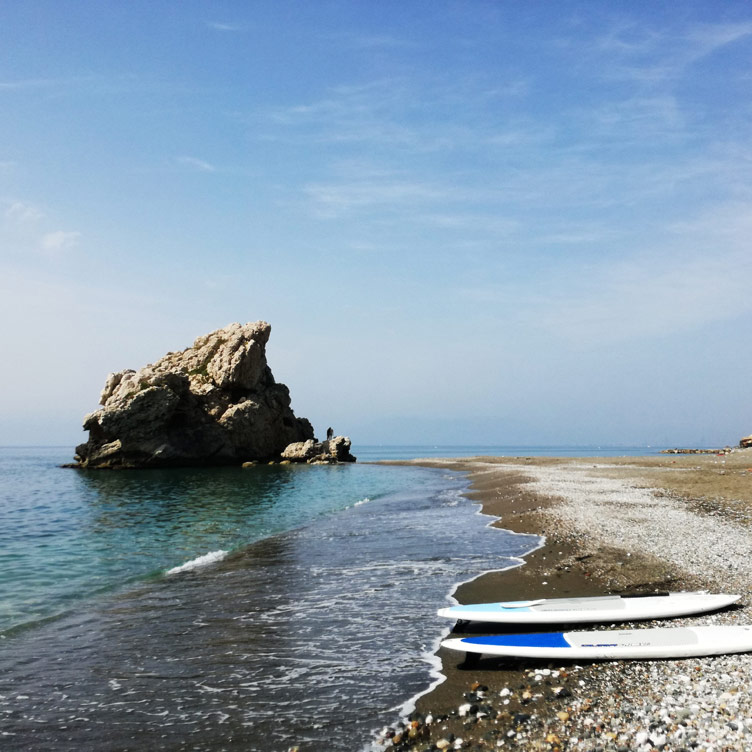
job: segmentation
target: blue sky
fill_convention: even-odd
[[[265,319],[273,325],[268,355],[275,377],[290,386],[295,413],[311,418],[320,436],[330,424],[359,443],[640,444],[730,444],[752,431],[748,376],[752,371],[752,7],[746,2],[355,2],[104,2],[27,0],[0,5],[0,324],[4,366],[0,380],[0,444],[76,443],[85,437],[80,428],[110,371],[139,367],[229,322]]]

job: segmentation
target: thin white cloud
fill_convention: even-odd
[[[237,32],[244,31],[244,27],[240,25],[229,23],[212,21],[214,22],[207,22],[207,27],[213,30],[223,32]]]
[[[528,147],[536,147],[553,143],[555,136],[555,129],[551,126],[533,122],[522,123],[518,122],[511,122],[506,124],[504,128],[490,130],[483,140],[489,146],[518,149]]]
[[[18,260],[25,259],[32,263],[41,259],[53,259],[78,246],[82,233],[78,231],[52,229],[47,214],[39,205],[27,201],[14,200],[5,202],[5,209],[0,216],[0,245],[8,259],[13,258]]]
[[[399,211],[413,207],[417,204],[431,203],[446,195],[442,189],[429,183],[392,178],[381,180],[357,180],[327,183],[311,184],[304,187],[304,192],[312,202],[316,213],[324,218],[336,218],[352,211],[375,208]]]
[[[53,79],[21,79],[23,80],[9,81],[0,81],[0,91],[14,91],[44,87],[55,85],[59,83],[59,82]]]
[[[652,53],[663,45],[663,36],[652,28],[644,28],[633,22],[627,22],[621,21],[612,28],[608,30],[596,40],[597,48],[611,55],[628,55],[632,56]]]
[[[405,93],[403,84],[395,80],[379,80],[360,85],[333,87],[324,98],[308,103],[270,110],[267,114],[268,119],[276,128],[269,138],[325,143],[363,142],[372,143],[386,143],[392,146],[401,144],[415,147],[419,145],[419,135],[404,116],[405,103],[409,98]]]
[[[500,216],[496,214],[436,212],[415,215],[415,220],[437,228],[443,230],[477,234],[481,233],[486,234],[490,233],[498,237],[510,236],[518,232],[521,228],[521,222],[517,219]]]
[[[266,120],[275,127],[265,135],[267,140],[313,143],[342,144],[352,143],[380,147],[386,145],[392,151],[402,149],[414,154],[430,153],[494,142],[503,147],[538,141],[544,129],[541,125],[511,114],[500,123],[498,117],[489,115],[501,99],[514,99],[516,108],[529,87],[529,82],[510,76],[507,82],[471,79],[448,83],[438,77],[421,82],[419,89],[411,79],[401,76],[374,80],[359,84],[333,86],[321,98],[299,104],[271,109],[265,113]]]
[[[705,24],[694,27],[688,34],[688,39],[697,45],[693,56],[695,60],[710,54],[721,48],[747,37],[752,36],[752,21],[729,24]]]
[[[9,80],[0,80],[0,94],[5,93],[9,95],[13,93],[35,92],[42,89],[53,90],[58,93],[79,88],[84,89],[88,93],[95,93],[100,90],[107,91],[111,83],[107,79],[95,74],[55,78],[32,78]]]
[[[622,152],[629,148],[652,152],[648,159],[655,164],[676,159],[672,153],[664,157],[658,152],[660,148],[671,148],[685,144],[690,139],[697,140],[698,131],[691,112],[687,112],[678,98],[669,93],[657,92],[649,95],[619,96],[598,101],[588,106],[575,105],[569,110],[568,115],[573,127],[567,138],[567,150],[573,153],[577,151],[590,153],[601,163],[611,162],[618,155],[611,149],[615,147]],[[548,144],[541,141],[541,145],[555,145],[557,134],[552,134]]]
[[[743,315],[752,311],[752,300],[749,295],[752,284],[752,256],[748,251],[748,239],[752,231],[752,205],[732,204],[707,213],[696,220],[668,225],[659,242],[632,253],[611,254],[610,258],[585,269],[574,270],[564,279],[541,280],[541,300],[528,300],[521,308],[535,312],[535,318],[543,327],[571,341],[597,345],[605,341],[667,336]]]
[[[589,132],[589,137],[613,133],[623,140],[631,136],[642,138],[661,136],[672,136],[683,132],[686,121],[674,96],[666,96],[634,97],[608,102],[592,111],[592,121],[601,132],[597,133]]]
[[[489,99],[505,99],[515,97],[520,97],[526,95],[530,92],[530,80],[522,78],[516,78],[503,85],[494,87],[483,92],[483,96]]]
[[[557,232],[542,235],[536,239],[539,244],[546,246],[555,246],[559,245],[580,246],[598,244],[603,244],[618,238],[619,232],[599,226],[583,226],[579,227],[563,228]]]
[[[414,42],[401,38],[396,37],[389,35],[373,35],[369,36],[365,35],[361,36],[353,35],[350,40],[354,46],[365,48],[406,48],[415,46]]]
[[[58,230],[50,232],[44,234],[41,239],[41,246],[43,250],[50,252],[59,252],[67,250],[77,246],[81,237],[81,233],[77,231],[70,231]]]
[[[601,62],[600,70],[605,77],[631,81],[644,84],[660,84],[674,80],[685,73],[688,67],[727,46],[752,35],[752,21],[734,23],[698,24],[682,29],[643,29],[637,23],[620,24],[613,30],[597,40],[596,47],[599,52],[605,52],[609,57]]]
[[[203,172],[216,172],[217,168],[213,164],[195,157],[187,156],[181,156],[176,158],[178,163],[184,166]]]
[[[720,322],[731,322],[752,313],[752,255],[748,250],[748,239],[752,234],[752,203],[737,202],[719,206],[694,219],[669,223],[632,237],[604,232],[603,238],[587,237],[585,226],[581,237],[559,238],[562,243],[572,242],[560,255],[542,254],[531,285],[526,266],[521,266],[517,257],[505,257],[503,273],[494,272],[485,264],[482,272],[458,277],[451,298],[466,306],[475,306],[508,328],[555,338],[568,349],[586,350],[629,341],[650,341],[686,334]],[[601,254],[591,252],[593,243],[602,246]],[[539,241],[555,242],[554,236]],[[591,246],[585,253],[582,246],[587,243]]]
[[[659,262],[649,266],[642,264],[621,264],[599,279],[599,290],[559,305],[560,320],[548,324],[573,339],[585,338],[588,342],[601,342],[610,338],[621,339],[672,334],[739,315],[752,308],[747,299],[750,280],[749,269],[737,269],[735,274],[718,259],[695,258],[678,266],[667,267]]]
[[[419,41],[389,34],[376,34],[349,32],[326,32],[320,35],[326,44],[365,50],[378,49],[389,50],[418,47],[424,44],[423,40]]]
[[[13,201],[7,208],[4,215],[13,222],[24,224],[31,223],[35,223],[41,220],[45,215],[43,211],[35,205],[19,201]]]

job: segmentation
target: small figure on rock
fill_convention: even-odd
[[[331,440],[333,437],[333,428],[329,427],[327,430],[327,434],[326,435],[327,440]]]

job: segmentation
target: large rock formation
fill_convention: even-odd
[[[741,448],[752,448],[752,435],[741,438],[738,446]]]
[[[266,360],[265,350],[271,328],[268,323],[261,321],[242,325],[236,323],[196,339],[192,347],[178,353],[169,353],[151,366],[110,374],[100,397],[101,408],[84,417],[84,429],[89,431],[89,440],[75,449],[78,466],[112,468],[227,464],[278,458],[289,444],[313,439],[313,429],[308,419],[296,418],[290,406],[289,391],[285,385],[276,383]]]

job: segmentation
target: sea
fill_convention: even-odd
[[[435,612],[451,602],[456,586],[487,571],[523,565],[523,556],[540,545],[543,539],[489,527],[490,521],[465,495],[469,483],[463,474],[442,469],[375,464],[380,460],[483,455],[520,456],[614,456],[654,454],[659,450],[643,447],[353,446],[358,463],[338,466],[270,466],[118,471],[83,471],[60,467],[74,454],[69,447],[0,447],[0,750],[9,751],[243,750],[249,752],[327,751],[358,752],[378,749],[377,730],[400,719],[420,696],[442,679],[434,653],[449,627]]]

